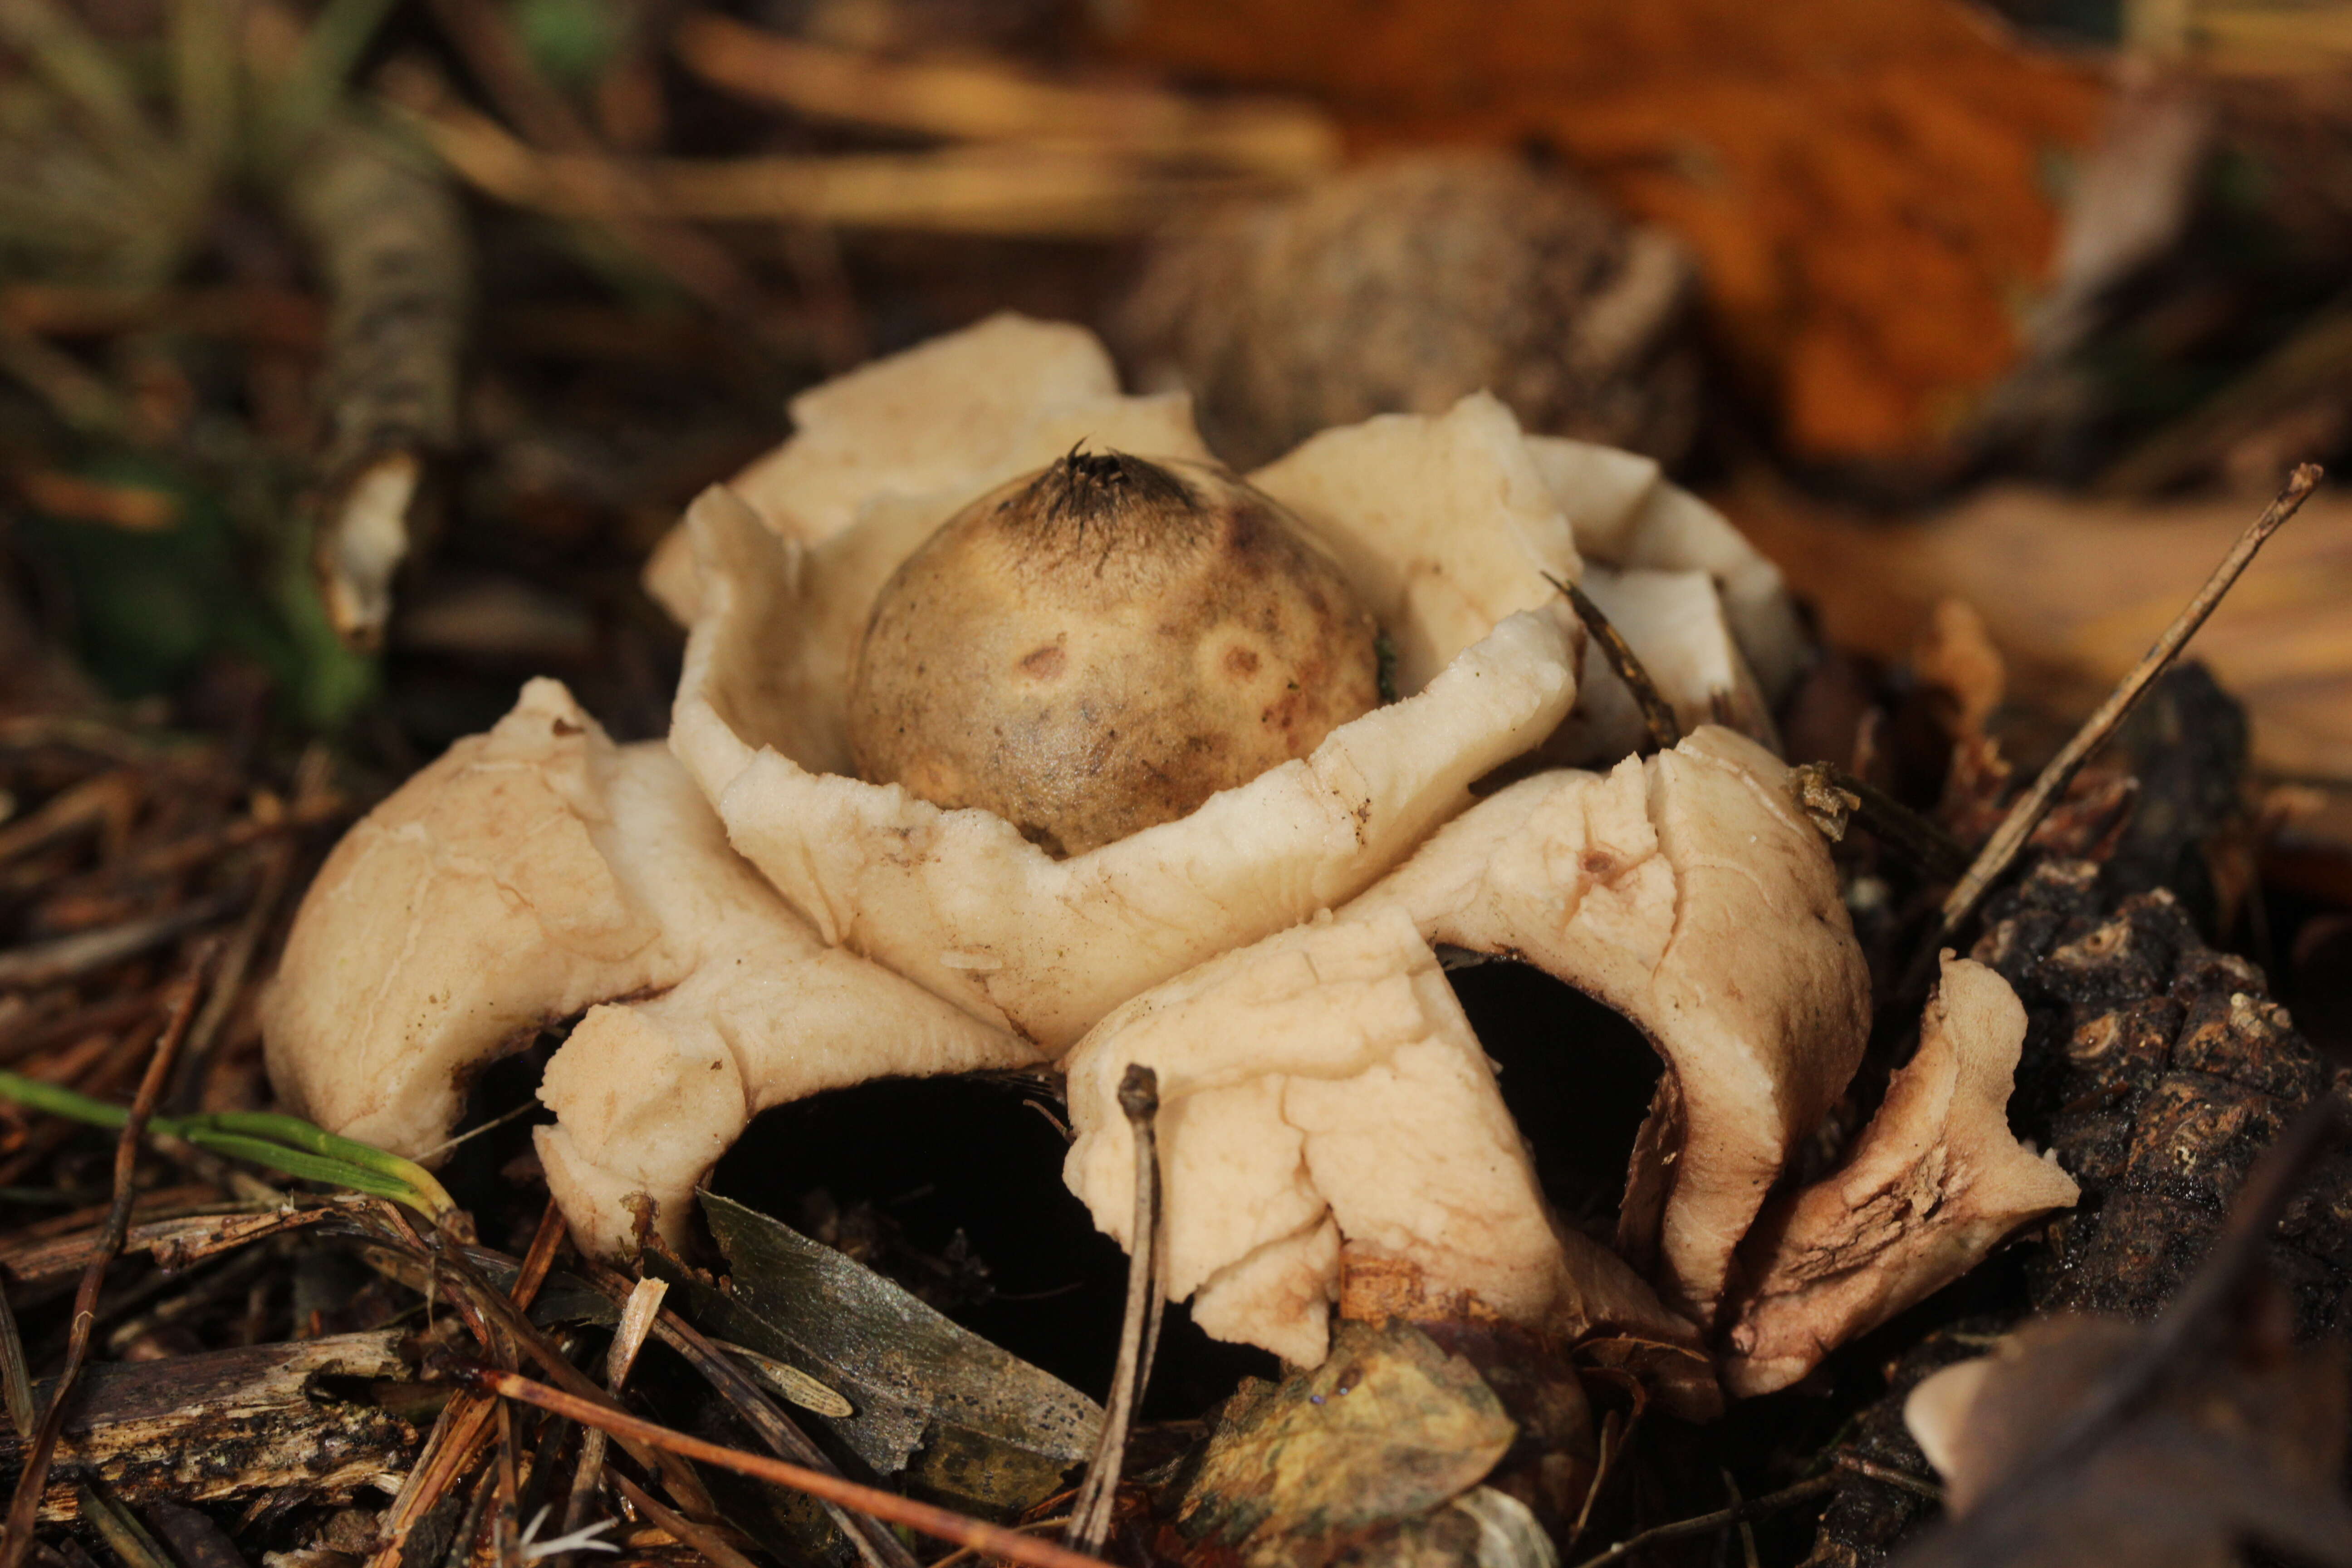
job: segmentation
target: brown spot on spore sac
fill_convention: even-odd
[[[1023,674],[1040,681],[1052,680],[1062,673],[1067,661],[1066,648],[1059,642],[1039,647],[1020,659],[1018,666]]]
[[[1621,868],[1619,860],[1608,851],[1598,849],[1587,849],[1580,858],[1580,868],[1586,875],[1595,879],[1605,881],[1616,875]]]
[[[1223,665],[1226,671],[1239,680],[1247,680],[1256,676],[1261,666],[1261,661],[1257,654],[1245,647],[1235,645],[1229,647],[1223,657]]]

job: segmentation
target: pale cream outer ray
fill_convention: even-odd
[[[1322,1361],[1345,1254],[1410,1264],[1433,1300],[1468,1295],[1502,1318],[1573,1336],[1603,1324],[1696,1344],[1694,1330],[1669,1315],[1631,1268],[1598,1243],[1559,1226],[1545,1205],[1528,1151],[1497,1090],[1493,1071],[1429,948],[1400,910],[1355,921],[1310,921],[1212,960],[1122,1005],[1091,1031],[1066,1060],[1074,1142],[1064,1173],[1103,1231],[1128,1246],[1134,1210],[1134,1144],[1117,1091],[1130,1063],[1154,1068],[1160,1108],[1156,1124],[1164,1193],[1162,1285],[1170,1300],[1192,1299],[1194,1321],[1213,1336],[1257,1344],[1301,1365]]]
[[[1894,1077],[1880,1108],[1834,1173],[1769,1205],[1741,1247],[1747,1283],[1738,1292],[1722,1368],[1727,1388],[1741,1396],[1772,1392],[1803,1377],[1832,1350],[1959,1278],[2020,1227],[2078,1201],[2079,1186],[2053,1160],[2023,1148],[2010,1130],[2006,1110],[2028,1023],[2023,1006],[1998,972],[1945,952],[1939,986],[1926,1006],[1918,1051]]]
[[[1340,912],[1343,921],[1406,913],[1427,941],[1522,958],[1614,1008],[1643,1029],[1667,1066],[1630,1174],[1618,1248],[1654,1281],[1666,1306],[1711,1329],[1727,1284],[1733,1253],[1796,1143],[1814,1130],[1858,1065],[1868,1027],[1869,984],[1823,841],[1787,799],[1785,764],[1734,731],[1708,726],[1664,754],[1623,761],[1605,775],[1568,770],[1539,774],[1498,792],[1452,822],[1404,865]]]
[[[291,1109],[338,1132],[416,1158],[433,1153],[457,1121],[470,1075],[544,1026],[586,1013],[551,1063],[540,1093],[560,1120],[536,1134],[552,1187],[583,1244],[608,1253],[633,1251],[631,1194],[654,1197],[663,1234],[681,1237],[693,1186],[761,1108],[872,1078],[1029,1064],[1035,1051],[875,964],[824,942],[727,846],[717,820],[664,745],[614,746],[558,682],[540,679],[491,731],[459,742],[356,825],[330,858],[303,904],[262,1012],[272,1079]]]

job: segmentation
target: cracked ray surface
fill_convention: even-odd
[[[1213,961],[1121,1007],[1088,1035],[1068,1059],[1073,1143],[1065,1175],[1104,1231],[1125,1243],[1133,1215],[1132,1136],[1116,1101],[1117,1086],[1130,1063],[1152,1066],[1159,1078],[1168,1296],[1192,1300],[1195,1321],[1213,1335],[1258,1344],[1302,1365],[1322,1360],[1344,1268],[1371,1262],[1408,1267],[1432,1316],[1475,1310],[1572,1334],[1606,1323],[1689,1342],[1695,1337],[1615,1256],[1555,1221],[1485,1058],[1430,949],[1402,912],[1309,922]]]
[[[2011,1131],[2006,1110],[2028,1022],[2023,1005],[1996,971],[1945,952],[1938,989],[1927,1005],[1916,1057],[1895,1074],[1884,1100],[1836,1172],[1769,1205],[1741,1248],[1750,1284],[1742,1288],[1727,1337],[1724,1379],[1736,1394],[1763,1394],[1795,1383],[1837,1345],[1868,1330],[1967,1272],[2017,1228],[2076,1202],[2081,1190],[2054,1160],[2022,1147]]]
[[[1733,1253],[1793,1148],[1817,1126],[1858,1065],[1868,1027],[1868,978],[1824,844],[1774,787],[1787,769],[1753,741],[1708,726],[1666,753],[1622,762],[1606,774],[1566,771],[1539,774],[1499,791],[1450,824],[1402,867],[1339,913],[1343,921],[1405,913],[1426,941],[1520,958],[1612,1007],[1643,1029],[1667,1069],[1636,1147],[1618,1236],[1619,1250],[1653,1278],[1668,1307],[1711,1328],[1729,1280]]]
[[[273,1081],[292,1108],[320,1123],[411,1157],[430,1153],[457,1124],[471,1074],[545,1026],[581,1019],[551,1062],[540,1092],[559,1121],[535,1133],[551,1185],[583,1243],[609,1253],[630,1247],[632,1196],[655,1198],[665,1234],[680,1237],[693,1184],[765,1106],[878,1076],[1029,1064],[1034,1049],[851,953],[825,945],[726,845],[717,819],[663,745],[614,746],[557,681],[535,680],[494,730],[459,742],[380,805],[341,843],[305,899],[262,1012]]]

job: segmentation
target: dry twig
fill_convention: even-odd
[[[763,1389],[698,1331],[673,1311],[664,1309],[653,1320],[653,1331],[667,1345],[680,1353],[776,1455],[837,1480],[841,1477],[832,1461],[768,1395]],[[854,1510],[827,1501],[826,1511],[870,1568],[915,1568],[913,1556],[893,1533]],[[618,1276],[603,1269],[590,1269],[590,1279],[612,1300],[625,1302],[635,1296]]]
[[[1072,1509],[1065,1541],[1073,1550],[1097,1555],[1108,1531],[1129,1428],[1150,1375],[1163,1308],[1160,1262],[1161,1195],[1156,1139],[1159,1101],[1156,1073],[1150,1067],[1137,1062],[1128,1066],[1117,1096],[1129,1122],[1135,1152],[1135,1203],[1124,1316],[1113,1376],[1096,1452]]]
[[[134,1179],[142,1134],[169,1079],[176,1052],[190,1028],[215,951],[209,943],[198,951],[180,985],[168,1023],[151,1057],[116,1146],[113,1169],[113,1196],[100,1244],[86,1266],[76,1296],[65,1363],[25,1458],[0,1540],[0,1568],[20,1568],[31,1545],[40,1501],[73,1389],[87,1358],[105,1274],[127,1240],[135,1194]]]
[[[1633,695],[1654,741],[1660,750],[1672,750],[1681,740],[1680,721],[1671,703],[1664,697],[1630,644],[1579,585],[1546,574],[1546,579],[1569,598],[1578,616],[1591,632],[1611,667]]]
[[[196,900],[173,910],[116,925],[0,952],[0,987],[30,989],[73,978],[149,950],[235,912],[239,900],[225,894]]]
[[[2297,511],[2324,475],[2316,464],[2300,465],[2281,492],[2241,537],[2183,610],[2013,806],[1942,904],[1937,931],[1915,968],[1922,971],[1971,914],[1994,882],[2006,871],[2083,764],[2106,741],[2211,614],[2265,542]]]
[[[628,1500],[656,1525],[710,1561],[718,1568],[754,1568],[754,1564],[719,1532],[661,1504],[621,1471],[607,1465],[602,1473]]]
[[[730,90],[780,103],[803,115],[900,132],[975,141],[1026,141],[1081,145],[1172,162],[1201,162],[1300,180],[1336,168],[1341,151],[1339,132],[1325,115],[1300,102],[1199,100],[1137,85],[1077,85],[1019,76],[997,65],[963,61],[893,59],[784,37],[708,10],[681,18],[672,41],[680,58],[704,79]]]
[[[934,1506],[783,1461],[726,1447],[644,1420],[593,1399],[582,1398],[509,1372],[472,1367],[466,1373],[472,1387],[536,1406],[677,1457],[697,1459],[815,1497],[923,1533],[1031,1568],[1109,1568],[1101,1560]]]
[[[606,1390],[617,1404],[668,1289],[666,1281],[655,1279],[639,1279],[623,1302],[620,1320],[606,1352]],[[562,1533],[574,1536],[589,1523],[588,1516],[605,1470],[608,1436],[599,1428],[586,1427],[566,1507]]]
[[[1821,1476],[1803,1480],[1757,1499],[1704,1515],[1674,1521],[1645,1530],[1577,1564],[1577,1568],[1604,1568],[1655,1543],[1695,1535],[1705,1534],[1771,1516],[1793,1505],[1832,1491],[1838,1483],[1835,1476]]]

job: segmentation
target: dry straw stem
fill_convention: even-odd
[[[1129,1429],[1151,1369],[1164,1300],[1160,1263],[1162,1198],[1156,1138],[1156,1121],[1160,1107],[1155,1069],[1139,1062],[1128,1065],[1117,1097],[1129,1124],[1135,1153],[1135,1210],[1130,1236],[1132,1247],[1122,1329],[1108,1399],[1095,1455],[1071,1511],[1071,1521],[1064,1538],[1072,1549],[1097,1554],[1108,1532]]]
[[[167,943],[201,926],[226,918],[236,910],[241,900],[234,895],[226,893],[202,899],[165,913],[0,952],[0,989],[34,989],[68,980]]]
[[[977,61],[899,61],[790,38],[704,10],[682,18],[672,39],[677,55],[696,73],[720,88],[778,103],[807,117],[951,140],[1055,143],[1168,162],[1196,163],[1301,180],[1338,166],[1341,150],[1339,133],[1328,119],[1308,106],[1265,100],[1207,101],[1139,86],[1079,85],[1044,81]]]
[[[492,1435],[492,1416],[504,1409],[488,1397],[467,1394],[452,1399],[440,1415],[421,1455],[389,1511],[383,1543],[369,1568],[396,1568],[403,1562],[409,1535],[446,1491],[471,1472]],[[551,1200],[508,1297],[499,1297],[529,1331],[526,1312],[544,1280],[565,1233],[558,1208]],[[469,1268],[457,1279],[457,1298],[461,1311],[469,1302],[478,1310],[480,1295],[489,1293]],[[378,1237],[384,1245],[405,1247],[412,1235],[395,1211],[386,1208],[378,1212],[394,1235]],[[471,1541],[480,1508],[493,1489],[485,1483],[476,1493],[475,1520],[459,1534],[460,1541]],[[477,1319],[470,1323],[487,1350],[500,1337],[497,1325],[487,1325]]]
[[[604,157],[602,142],[560,93],[541,77],[500,9],[470,0],[434,0],[430,9],[501,110],[533,142],[601,166],[604,181],[633,198],[644,195],[629,190],[635,177]],[[665,272],[679,286],[723,315],[755,324],[766,316],[758,288],[730,253],[705,237],[669,222],[647,199],[629,199],[617,211],[602,216],[622,241]]]
[[[199,948],[179,986],[168,1023],[151,1057],[115,1148],[111,1201],[100,1243],[86,1266],[77,1290],[65,1363],[25,1458],[0,1540],[0,1568],[20,1568],[30,1548],[40,1502],[73,1390],[88,1355],[100,1289],[109,1268],[127,1240],[135,1196],[136,1165],[145,1126],[169,1080],[174,1058],[193,1022],[216,949],[210,942]]]
[[[639,1279],[622,1307],[620,1320],[606,1352],[606,1391],[618,1402],[668,1288],[666,1282],[656,1279]],[[584,1427],[583,1443],[568,1498],[562,1531],[565,1536],[575,1535],[587,1525],[604,1468],[608,1437],[602,1430]]]
[[[763,1480],[1028,1568],[1112,1568],[1099,1559],[942,1509],[799,1466],[708,1442],[505,1371],[473,1369],[468,1377],[478,1390],[536,1406],[677,1457],[702,1461]]]
[[[1146,233],[1168,220],[1171,205],[1265,191],[1268,183],[1243,175],[1159,172],[1130,160],[1097,152],[1025,145],[977,146],[921,153],[754,156],[722,160],[618,160],[602,155],[538,153],[482,115],[454,106],[405,111],[417,132],[460,176],[486,194],[515,205],[561,217],[617,223],[634,219],[793,222],[1005,237],[1092,238]]]
[[[1994,882],[2005,872],[2080,768],[2114,731],[2212,613],[2266,541],[2298,510],[2325,473],[2317,464],[2299,465],[2282,491],[2240,538],[2189,603],[2013,806],[1943,903],[1938,931],[1922,951],[1929,956],[1950,942]]]

